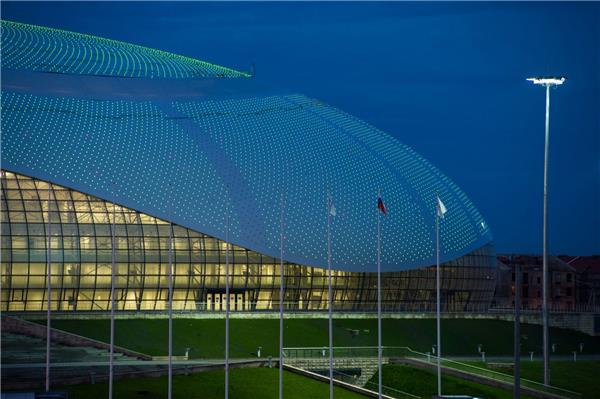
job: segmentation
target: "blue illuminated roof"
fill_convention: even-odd
[[[337,211],[332,224],[333,261],[336,269],[366,271],[375,269],[377,194],[380,190],[389,213],[382,221],[382,269],[387,272],[435,264],[435,198],[438,193],[449,210],[441,226],[442,261],[457,258],[491,241],[491,234],[481,215],[462,191],[452,181],[414,151],[378,129],[342,111],[304,95],[264,88],[252,79],[197,78],[176,80],[87,76],[76,73],[49,74],[18,67],[3,50],[2,121],[3,168],[73,188],[219,238],[225,239],[225,213],[230,212],[230,242],[275,257],[279,257],[280,225],[280,197],[284,196],[285,260],[306,265],[326,266],[326,198],[330,191]],[[118,47],[126,55],[128,46]]]
[[[59,73],[124,77],[167,78],[230,77],[248,77],[247,74],[199,60],[141,46],[79,33],[8,21],[1,21],[2,67],[6,69]]]

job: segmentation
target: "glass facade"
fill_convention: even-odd
[[[50,242],[51,261],[52,309],[60,311],[108,311],[110,307],[113,228],[115,237],[116,305],[119,311],[158,311],[168,309],[169,231],[172,227],[173,284],[173,309],[179,311],[224,311],[225,293],[225,264],[226,242],[215,238],[74,190],[2,170],[1,311],[45,311],[47,307],[47,255]],[[495,283],[495,255],[490,244],[442,266],[442,303],[447,311],[486,310],[492,301]],[[232,311],[267,311],[279,308],[279,260],[230,244],[230,298]],[[435,309],[435,267],[382,274],[382,307],[388,311],[431,311]],[[289,310],[318,310],[327,308],[327,270],[295,264],[284,263],[285,305]],[[334,309],[352,311],[368,311],[376,308],[376,273],[334,271]]]

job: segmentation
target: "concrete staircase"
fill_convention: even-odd
[[[3,365],[12,364],[21,364],[44,363],[46,355],[46,341],[40,338],[9,333],[2,333],[2,343],[1,360]],[[107,350],[91,347],[81,347],[69,346],[58,344],[52,344],[50,354],[51,358],[54,363],[79,362],[108,362],[110,354]],[[128,358],[133,359],[124,355],[123,353],[115,352],[114,357],[115,361]]]
[[[46,326],[19,318],[2,315],[1,320],[1,331],[3,335],[9,334],[38,338],[45,341],[46,337]],[[93,348],[105,351],[110,350],[110,345],[106,343],[61,330],[53,329],[51,331],[51,343],[69,347]],[[151,356],[124,348],[115,345],[114,349],[116,353],[142,360],[152,360]]]
[[[347,374],[343,370],[358,370],[359,374],[347,375],[353,377],[351,383],[360,387],[364,387],[377,371],[377,358],[369,357],[356,357],[354,358],[334,358],[333,364],[334,372],[339,374],[343,373]],[[285,358],[284,363],[298,368],[315,372],[318,372],[329,369],[329,357],[315,358],[297,358]],[[389,358],[382,357],[382,364],[389,364]]]

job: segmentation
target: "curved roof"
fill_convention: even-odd
[[[2,117],[3,168],[73,188],[225,240],[226,233],[232,243],[278,258],[283,201],[284,257],[289,262],[326,267],[326,240],[327,196],[330,192],[338,214],[332,220],[333,265],[337,269],[359,271],[375,270],[377,195],[380,191],[390,213],[381,219],[382,269],[387,272],[435,264],[435,197],[439,194],[449,211],[441,224],[441,261],[449,261],[491,242],[491,234],[483,218],[463,192],[452,181],[415,151],[378,129],[338,109],[303,95],[261,87],[254,79],[231,79],[209,78],[181,79],[118,78],[69,73],[49,74],[26,68],[9,69],[18,63],[10,59],[16,53],[3,48]]]
[[[248,74],[203,61],[141,46],[95,36],[3,20],[1,24],[2,67],[8,69],[44,72],[121,77],[165,78],[243,77],[248,77]]]

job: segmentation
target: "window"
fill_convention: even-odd
[[[112,270],[112,204],[87,195],[53,186],[59,209],[64,211],[60,218],[53,218],[52,231],[53,263],[53,283],[63,309],[86,311],[107,310],[110,306],[109,296]],[[117,207],[116,243],[117,309],[145,310],[165,309],[165,290],[168,285],[168,241],[170,225],[163,221],[126,208]],[[47,200],[38,197],[34,188],[25,205],[8,206],[9,197],[0,199],[4,216],[10,223],[2,223],[2,255],[10,263],[2,263],[3,282],[10,281],[10,288],[0,304],[0,309],[38,311],[42,309],[46,272],[46,226],[43,222]],[[173,229],[174,293],[174,309],[218,310],[223,300],[225,249],[223,241],[174,225]],[[277,306],[279,295],[279,260],[230,244],[230,269],[234,292],[233,310],[270,309]],[[442,286],[445,291],[444,308],[452,310],[487,309],[492,299],[495,281],[489,277],[494,257],[485,247],[442,266]],[[435,266],[422,269],[383,274],[383,296],[386,310],[435,310]],[[306,309],[322,309],[327,306],[327,270],[286,263],[286,300],[291,308]],[[376,303],[376,275],[371,273],[334,272],[336,308],[352,310],[373,310]],[[210,290],[214,293],[209,303],[205,302]],[[6,179],[2,178],[2,187],[6,190]],[[18,193],[19,185],[15,184],[15,197]],[[14,182],[23,177],[12,177]]]

